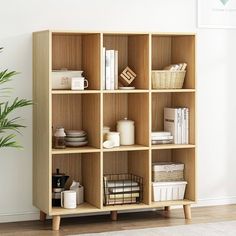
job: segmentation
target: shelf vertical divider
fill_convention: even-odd
[[[103,207],[103,91],[103,78],[104,74],[103,55],[103,33],[100,33],[100,151],[100,184],[100,200],[101,198],[100,206],[101,210]]]
[[[149,54],[148,61],[149,64],[148,67],[149,74],[148,72],[149,82],[149,157],[149,178],[149,205],[151,204],[152,200],[152,159],[151,142],[152,122],[152,102],[151,85],[151,80],[152,62],[152,36],[150,33],[148,39],[149,41],[148,46],[149,44],[148,51],[148,56]]]

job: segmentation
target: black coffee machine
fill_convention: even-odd
[[[59,172],[59,169],[56,169],[56,173],[53,173],[52,176],[52,206],[61,206],[61,192],[65,190],[65,186],[66,182],[69,177],[70,176],[68,176],[64,174]]]

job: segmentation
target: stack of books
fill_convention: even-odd
[[[152,143],[153,145],[158,144],[168,144],[173,143],[173,135],[172,137],[171,132],[168,132],[163,131],[159,132],[152,132],[151,137]]]
[[[189,108],[183,107],[185,108],[164,108],[164,130],[170,132],[173,136],[173,140],[174,144],[188,144],[189,142]]]
[[[104,177],[105,197],[104,201],[105,200],[104,204],[107,205],[124,204],[133,203],[137,203],[138,200],[140,196],[140,187],[138,182],[130,180],[109,180],[108,181],[106,177]]]
[[[103,90],[113,90],[118,89],[118,51],[116,50],[106,50],[106,48],[103,48],[103,63],[104,67],[103,80]]]

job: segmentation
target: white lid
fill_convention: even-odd
[[[64,128],[57,128],[54,134],[55,137],[65,137],[66,135],[64,131]]]
[[[134,121],[130,120],[127,119],[129,118],[125,118],[116,122],[119,124],[120,122],[120,124],[123,123],[127,123],[134,124]]]
[[[187,181],[172,181],[170,182],[152,182],[152,186],[154,187],[163,186],[170,186],[183,185],[187,185]]]

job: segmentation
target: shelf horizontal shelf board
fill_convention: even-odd
[[[160,144],[158,145],[152,145],[152,148],[153,150],[158,149],[182,149],[195,148],[195,145],[191,144]]]
[[[51,93],[54,94],[93,94],[100,93],[100,90],[52,90]]]
[[[73,209],[67,209],[60,207],[53,207],[51,213],[52,217],[54,215],[68,215],[84,213],[93,213],[101,211],[102,210],[86,202],[83,203],[77,206],[77,208]]]
[[[134,90],[130,89],[132,90],[103,90],[103,93],[148,93],[149,91],[150,90],[140,89],[132,89]]]
[[[151,89],[152,93],[193,93],[197,90],[193,89],[152,89],[152,91]]]
[[[128,146],[124,146],[116,147],[109,149],[103,149],[103,152],[113,152],[126,151],[130,151],[145,150],[149,150],[149,147],[141,145],[130,145]]]
[[[150,206],[154,208],[159,207],[171,206],[178,205],[184,205],[193,204],[196,202],[186,199],[182,200],[176,200],[166,201],[152,202]]]
[[[53,155],[58,154],[69,154],[84,153],[89,153],[100,152],[100,149],[95,148],[90,146],[85,146],[85,147],[69,148],[70,147],[63,149],[52,149],[52,153]]]

